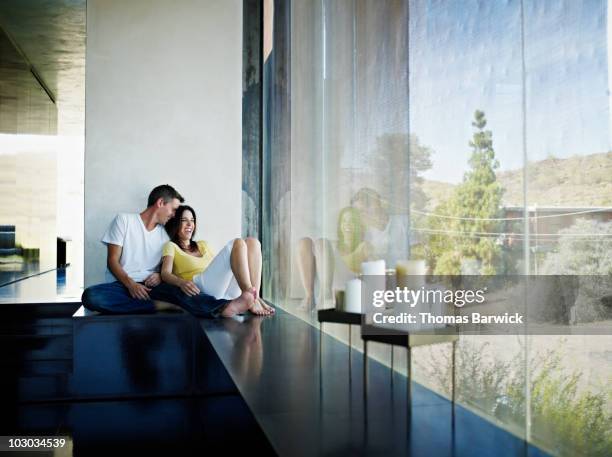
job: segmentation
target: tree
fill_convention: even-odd
[[[428,146],[421,144],[418,138],[414,135],[409,136],[403,133],[387,133],[376,137],[376,146],[373,152],[370,164],[376,175],[386,178],[383,183],[386,188],[380,190],[390,199],[393,206],[392,210],[397,213],[406,212],[408,197],[410,200],[410,209],[423,210],[427,202],[427,198],[422,188],[423,180],[422,173],[432,167],[431,156],[433,151]]]
[[[476,262],[479,274],[495,274],[497,261],[502,250],[496,243],[496,236],[488,234],[499,231],[500,225],[498,221],[492,220],[500,214],[501,200],[503,191],[496,177],[495,170],[500,167],[493,148],[492,132],[485,129],[486,123],[485,113],[477,109],[472,125],[476,130],[469,144],[472,150],[468,163],[470,168],[464,175],[462,183],[455,188],[451,197],[436,207],[435,213],[446,217],[430,216],[428,225],[431,230],[428,258],[434,274],[445,275],[457,275],[462,273],[462,265],[468,259]],[[440,233],[445,230],[451,233]]]
[[[541,275],[560,275],[558,289],[568,296],[573,296],[573,319],[577,322],[596,322],[612,319],[612,289],[610,279],[612,272],[612,253],[609,242],[612,234],[612,222],[600,222],[592,219],[580,218],[571,226],[559,231],[559,240],[554,251],[548,253],[541,269]]]
[[[612,253],[607,236],[612,235],[612,222],[601,222],[591,219],[580,218],[571,226],[559,231],[559,240],[555,250],[547,255],[542,267],[542,274],[549,275],[612,275]]]
[[[431,148],[421,143],[416,135],[408,135],[404,133],[387,133],[376,137],[376,145],[370,160],[370,165],[375,175],[380,178],[379,187],[389,202],[388,210],[390,214],[402,215],[408,223],[408,210],[424,210],[428,199],[423,189],[423,173],[432,167],[431,156],[433,152]],[[406,240],[393,240],[396,244],[396,251],[401,257],[408,253],[408,247],[421,237],[406,233]],[[424,217],[418,213],[410,213],[410,226],[422,227],[425,223]],[[412,257],[420,254],[410,251]]]

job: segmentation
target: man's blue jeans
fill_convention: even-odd
[[[127,289],[121,282],[115,282],[96,285],[85,289],[82,296],[82,303],[87,309],[103,313],[122,314],[145,313],[152,313],[156,311],[152,300],[159,300],[168,302],[179,306],[197,317],[218,317],[224,307],[230,300],[219,299],[203,293],[195,296],[188,296],[178,287],[166,283],[162,283],[152,289],[149,293],[151,300],[141,300],[132,298]]]

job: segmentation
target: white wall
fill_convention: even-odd
[[[226,240],[241,234],[241,156],[242,0],[88,0],[87,7],[85,186],[85,286],[104,281],[106,248],[99,240],[116,212],[138,212],[145,208],[148,193],[155,185],[167,183],[176,187],[198,214],[198,238],[208,240],[217,251]]]

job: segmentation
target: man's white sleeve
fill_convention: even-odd
[[[120,246],[123,246],[125,238],[127,231],[127,221],[125,215],[119,213],[113,220],[109,226],[103,237],[101,241],[106,244],[112,244]]]

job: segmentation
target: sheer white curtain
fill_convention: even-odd
[[[317,280],[334,270],[334,287],[342,287],[345,278],[337,274],[342,268],[335,248],[338,238],[339,215],[343,208],[362,204],[382,207],[377,209],[380,228],[377,237],[387,238],[379,243],[382,249],[370,255],[392,261],[407,256],[408,186],[409,162],[408,139],[408,108],[407,1],[322,1],[293,2],[291,16],[291,241],[295,248],[304,237],[324,243],[329,242],[335,253],[318,263]],[[298,298],[304,294],[298,270],[298,253],[294,251],[289,298]],[[401,227],[389,229],[389,224]]]

